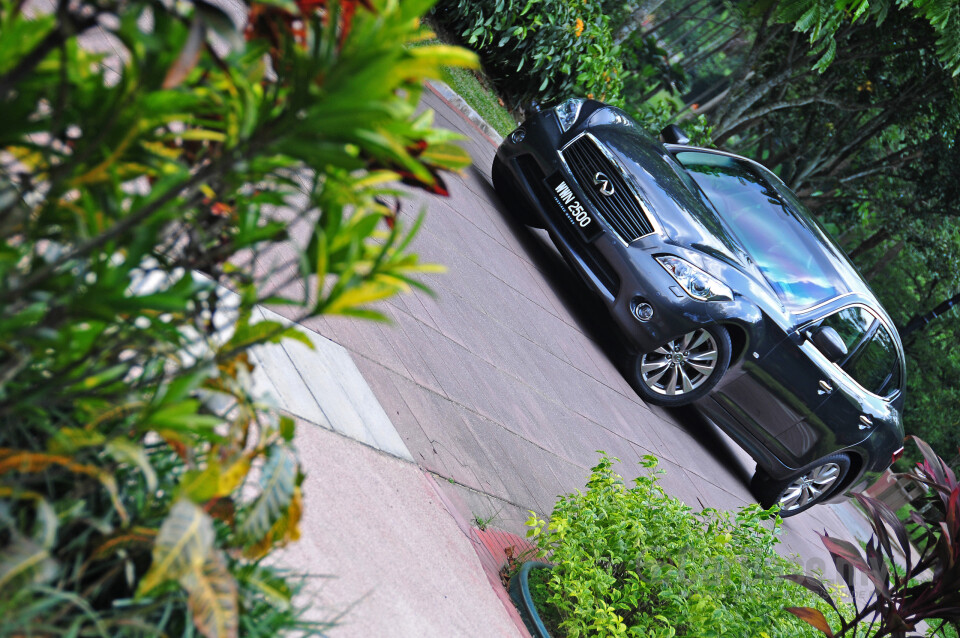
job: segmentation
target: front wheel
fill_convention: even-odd
[[[843,482],[851,466],[850,458],[845,454],[837,453],[816,461],[787,479],[773,480],[759,467],[751,482],[751,489],[763,508],[768,509],[776,505],[780,505],[780,516],[784,518],[798,514],[832,496]]]
[[[638,393],[647,403],[670,407],[677,407],[691,403],[705,396],[717,385],[729,366],[732,350],[730,337],[726,329],[717,324],[698,328],[650,352],[637,355],[633,361],[631,382]]]

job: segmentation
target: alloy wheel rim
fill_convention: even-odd
[[[789,511],[803,507],[816,501],[828,494],[840,475],[840,465],[830,462],[815,468],[794,480],[782,493],[779,502],[781,510]]]
[[[688,394],[704,384],[716,368],[718,359],[718,347],[715,339],[706,329],[700,328],[684,335],[653,351],[642,356],[640,363],[641,379],[645,386],[655,393],[667,396],[680,396]]]

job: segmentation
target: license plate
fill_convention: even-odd
[[[558,206],[565,220],[572,225],[585,241],[590,242],[596,239],[602,232],[600,226],[591,213],[587,211],[566,182],[558,172],[545,178],[545,182],[554,200]]]

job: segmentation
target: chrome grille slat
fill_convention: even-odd
[[[611,207],[603,206],[592,182],[596,170],[590,170],[598,168],[596,157],[590,157],[587,147],[579,146],[575,144],[568,147],[567,151],[573,153],[569,165],[581,187],[586,191],[594,205],[614,230],[622,237],[629,234],[628,223],[621,211],[619,206]],[[619,190],[618,184],[614,182],[615,190]]]
[[[654,232],[654,226],[640,203],[634,190],[627,182],[620,167],[611,161],[591,136],[584,135],[570,142],[561,152],[565,162],[583,191],[587,194],[596,211],[613,231],[618,234],[624,243],[629,243],[640,237]],[[600,194],[593,183],[594,174],[601,172],[607,176],[614,188],[614,195],[609,197]]]

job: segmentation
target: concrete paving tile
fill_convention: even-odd
[[[532,469],[527,464],[525,456],[518,451],[519,447],[533,446],[530,442],[506,430],[499,424],[476,414],[468,413],[465,417],[465,421],[477,440],[487,446],[490,451],[489,456],[504,486],[504,494],[493,494],[525,510],[532,509],[538,511],[536,500],[528,484],[528,477]]]
[[[530,515],[529,511],[513,504],[485,493],[470,489],[458,484],[439,480],[438,484],[443,491],[454,492],[459,499],[463,501],[473,523],[484,522],[487,526],[525,537],[527,529],[526,522]]]
[[[552,454],[534,445],[526,444],[520,444],[507,453],[514,455],[514,463],[522,468],[524,473],[524,483],[534,499],[530,509],[539,512],[547,513],[551,511],[558,495],[567,491],[561,480],[554,472],[550,462]]]
[[[402,296],[408,314],[434,329],[441,330],[433,319],[424,302],[425,299],[430,300],[436,303],[436,295],[420,290],[414,289],[409,293]]]
[[[605,416],[602,422],[604,426],[621,436],[634,442],[648,449],[655,449],[660,441],[655,434],[655,428],[659,425],[657,419],[653,417],[648,409],[629,400],[607,386],[599,385],[594,391],[598,405],[603,407]]]
[[[395,350],[392,344],[395,339],[389,333],[392,328],[390,325],[381,326],[374,322],[368,322],[358,321],[353,318],[337,316],[325,316],[326,329],[333,333],[330,338],[350,351],[379,363],[392,371],[406,376],[410,375],[404,362]],[[312,322],[308,320],[305,325],[312,326]]]
[[[425,432],[414,414],[407,405],[403,397],[417,390],[417,386],[405,378],[364,359],[357,362],[365,376],[374,371],[378,372],[377,381],[371,384],[371,388],[377,396],[402,440],[410,451],[414,461],[423,468],[444,476],[451,476],[445,462],[445,456],[441,454],[442,450],[437,448]]]
[[[250,356],[255,366],[254,378],[257,383],[262,383],[259,379],[260,375],[269,380],[270,386],[278,401],[279,407],[287,412],[311,422],[332,430],[332,425],[315,399],[292,361],[280,345],[270,344],[255,347],[250,350]]]
[[[442,462],[445,469],[445,477],[457,481],[474,489],[483,490],[480,479],[476,475],[475,468],[490,466],[482,447],[467,428],[460,425],[462,408],[445,397],[420,386],[407,387],[402,390],[402,398]],[[400,387],[403,382],[396,382]]]
[[[555,358],[524,336],[516,333],[502,326],[487,329],[494,336],[491,340],[484,342],[480,354],[487,361],[507,374],[547,397],[551,396],[553,389],[545,372],[546,367],[554,364]]]
[[[329,635],[347,638],[366,636],[422,636],[426,638],[456,636],[520,636],[507,610],[492,589],[469,539],[461,532],[420,470],[414,465],[383,454],[328,431],[300,423],[295,442],[302,458],[311,460],[303,490],[305,499],[301,541],[276,556],[279,565],[299,571],[331,575],[335,579],[311,578],[303,598],[311,620],[330,620],[336,612],[350,610]]]
[[[474,332],[473,327],[479,312],[454,295],[447,293],[434,298],[424,295],[419,295],[417,300],[422,310],[423,317],[417,317],[420,321],[465,348],[475,347],[475,342],[481,338],[480,334]]]
[[[285,342],[283,347],[295,365],[335,431],[360,441],[367,442],[378,449],[403,459],[413,460],[411,454],[396,431],[389,418],[346,350],[340,346],[314,333],[307,333],[314,346],[314,351],[297,342]]]
[[[421,327],[423,323],[403,312],[395,311],[391,313],[393,325],[383,330],[384,337],[390,341],[390,345],[396,353],[398,358],[403,361],[410,378],[419,385],[430,389],[441,394],[445,394],[443,387],[438,378],[438,373],[431,365],[432,361],[428,361],[426,353],[430,350],[430,340],[424,333]]]
[[[589,478],[590,471],[588,466],[573,463],[555,456],[549,455],[544,458],[558,480],[557,486],[558,490],[553,496],[553,501],[554,505],[559,497],[571,493],[577,489],[583,490]]]
[[[541,447],[564,459],[576,459],[583,444],[577,438],[577,428],[583,426],[582,417],[573,414],[554,401],[542,395],[533,389],[519,384],[516,389],[518,399],[516,412],[518,416],[507,425],[508,429],[535,442]]]

